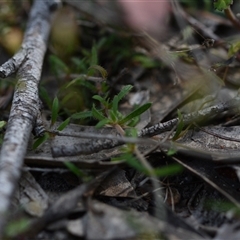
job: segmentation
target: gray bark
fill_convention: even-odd
[[[191,113],[182,115],[182,123],[186,126],[192,123],[211,120],[217,117],[227,111],[237,110],[239,107],[240,98],[236,98],[228,101],[224,103],[220,103],[216,105]],[[147,136],[149,137],[157,135],[167,131],[169,131],[179,123],[179,118],[175,118],[163,123],[159,123],[149,127],[141,130],[138,135],[139,137],[143,137]]]
[[[49,36],[51,16],[53,11],[58,6],[58,1],[54,0],[35,0],[31,10],[22,46],[19,52],[12,58],[0,67],[0,76],[5,77],[17,71],[17,82],[7,128],[2,146],[0,157],[0,226],[0,234],[1,236],[6,221],[4,216],[8,212],[13,194],[17,183],[20,177],[29,138],[32,130],[36,122],[40,106],[38,92],[38,86],[40,79],[43,61],[47,46],[48,35]]]

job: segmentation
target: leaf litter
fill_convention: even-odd
[[[123,86],[130,84],[134,86],[130,94],[125,96],[119,105],[120,112],[126,115],[133,111],[136,105],[152,102],[151,108],[141,115],[137,123],[138,136],[122,136],[114,125],[96,129],[96,119],[71,119],[71,110],[64,105],[61,98],[55,98],[59,89],[52,89],[49,81],[45,81],[45,87],[53,103],[52,115],[49,122],[48,102],[44,102],[43,121],[49,135],[40,146],[33,150],[32,145],[35,139],[31,139],[25,161],[24,171],[12,203],[14,210],[10,215],[6,236],[13,238],[40,239],[44,238],[67,239],[215,239],[226,237],[233,239],[239,236],[239,163],[239,128],[238,123],[233,126],[223,126],[238,115],[239,100],[237,90],[239,86],[236,75],[239,64],[237,52],[233,52],[234,58],[228,62],[227,39],[231,37],[236,41],[237,31],[221,16],[215,21],[214,13],[194,10],[192,14],[181,7],[185,19],[193,30],[183,29],[179,31],[169,26],[174,41],[156,42],[144,33],[139,36],[127,30],[119,31],[108,25],[107,14],[100,25],[95,18],[101,18],[102,14],[95,14],[85,5],[81,8],[82,32],[86,31],[81,40],[84,48],[91,48],[87,42],[89,38],[102,37],[102,47],[96,46],[98,57],[88,60],[89,54],[86,49],[80,54],[86,61],[79,64],[78,68],[87,74],[87,61],[92,62],[91,70],[99,70],[103,80],[109,83],[109,97],[115,96]],[[106,54],[106,46],[113,48],[118,45],[108,45],[116,40],[116,36],[123,42],[128,40],[129,35],[137,41],[132,45],[124,44],[132,54],[142,54],[142,58],[129,59],[128,53],[121,54],[117,60],[110,55]],[[76,85],[77,81],[62,74],[56,77],[61,84]],[[203,40],[216,35],[216,41],[210,49],[203,49],[201,44]],[[135,158],[123,159],[123,154],[126,149],[130,152],[131,147],[139,150],[141,155],[136,157],[136,150],[132,152]],[[226,24],[232,31],[231,35],[220,36],[215,29],[222,28]],[[206,12],[212,20],[210,26],[202,24],[192,24],[204,19]],[[143,162],[137,160],[137,165],[133,165],[134,161],[142,157],[155,171],[143,168]],[[92,85],[100,96],[103,90],[102,81]],[[83,110],[90,109],[89,105],[90,99],[80,103]],[[123,67],[128,67],[128,73],[118,74]],[[170,173],[158,173],[166,167],[170,169]],[[88,96],[92,91],[85,87],[83,93]],[[62,125],[60,131],[55,131],[69,116],[69,121]],[[74,168],[67,168],[65,162],[71,162]],[[197,48],[190,47],[191,43],[199,43]],[[219,97],[224,89],[228,89],[223,96]],[[96,34],[91,31],[93,26],[97,29]],[[85,77],[99,77],[99,73],[94,75]],[[121,16],[115,18],[116,25]],[[43,76],[43,81],[50,76]],[[91,54],[96,50],[90,49]],[[137,52],[132,50],[137,47]],[[99,12],[105,8],[99,8]]]

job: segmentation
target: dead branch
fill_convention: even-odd
[[[0,156],[0,183],[1,187],[0,192],[0,216],[0,236],[3,232],[3,229],[6,221],[5,216],[10,206],[12,196],[16,185],[20,177],[25,154],[30,135],[39,114],[39,105],[38,86],[40,79],[43,61],[44,56],[47,48],[47,42],[49,34],[51,17],[53,10],[55,10],[59,3],[59,0],[49,0],[43,1],[39,0],[35,0],[31,10],[21,50],[16,55],[0,67],[0,77],[6,77],[15,72],[18,80],[14,95],[10,114]]]
[[[182,115],[182,123],[186,126],[192,123],[197,122],[212,120],[212,119],[217,117],[223,113],[227,111],[230,111],[238,108],[239,106],[239,98],[237,98],[228,101],[224,103],[220,103],[204,109],[194,112],[187,114]],[[179,123],[179,118],[175,118],[163,123],[158,123],[154,125],[147,128],[142,129],[137,136],[141,137],[148,136],[148,137],[163,133],[164,132],[169,131]]]

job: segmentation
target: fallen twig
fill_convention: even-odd
[[[204,120],[206,121],[207,120],[212,119],[222,113],[226,111],[232,110],[238,108],[239,106],[240,99],[232,99],[232,100],[209,107],[202,110],[187,114],[184,114],[182,117],[183,124],[186,126],[194,122],[200,122]],[[157,135],[170,130],[179,123],[179,118],[175,118],[163,123],[159,123],[147,128],[141,130],[138,137],[151,136]]]
[[[6,221],[4,217],[10,207],[11,199],[17,183],[20,177],[23,163],[30,135],[39,114],[39,105],[38,86],[40,79],[43,61],[44,56],[47,48],[47,42],[49,34],[52,11],[56,8],[59,3],[59,0],[49,0],[43,1],[39,0],[35,0],[31,10],[21,50],[16,55],[0,67],[0,77],[6,77],[15,72],[17,72],[17,82],[7,128],[2,146],[0,157],[0,200],[0,236],[2,235]]]

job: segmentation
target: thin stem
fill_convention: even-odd
[[[224,10],[224,12],[228,19],[232,22],[234,26],[240,30],[240,22],[232,11],[230,7],[230,5],[228,8]]]

